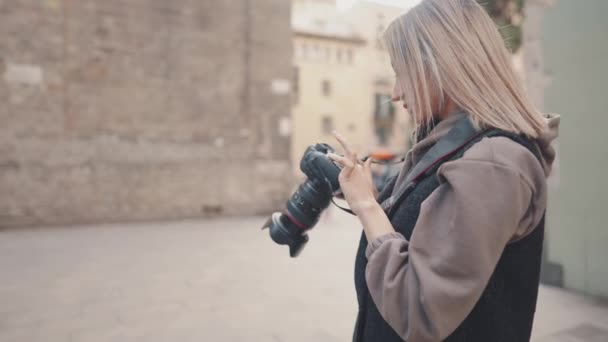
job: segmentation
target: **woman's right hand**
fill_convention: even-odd
[[[373,173],[371,169],[371,161],[372,163],[371,157],[368,157],[365,162],[361,161],[359,161],[359,165],[362,165],[364,171],[367,179],[373,192],[375,197],[377,198],[378,194],[378,189],[377,189],[373,180]],[[339,199],[344,200],[344,195],[341,191],[340,193],[334,196],[335,197]]]
[[[374,184],[372,175],[371,166],[372,159],[368,158],[364,163],[357,156],[357,154],[342,135],[334,131],[333,135],[340,144],[345,152],[344,156],[333,153],[328,154],[329,159],[333,161],[342,168],[339,176],[340,186],[343,194],[346,194],[342,197],[350,204],[352,210],[356,210],[360,203],[364,203],[375,202],[378,192]]]

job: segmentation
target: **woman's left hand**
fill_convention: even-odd
[[[339,177],[340,186],[345,199],[354,213],[358,214],[365,209],[377,205],[376,196],[376,189],[372,181],[371,164],[372,158],[367,159],[363,164],[357,159],[357,153],[353,151],[346,139],[337,132],[332,133],[345,151],[345,156],[341,156],[333,153],[329,153],[328,157],[342,167]]]

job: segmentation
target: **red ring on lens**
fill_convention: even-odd
[[[286,211],[285,213],[284,211],[284,215],[288,217],[292,222],[300,228],[304,230],[309,229],[305,225],[301,223],[293,217],[290,213]]]

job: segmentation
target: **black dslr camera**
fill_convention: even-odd
[[[303,184],[302,183],[287,202],[285,211],[273,213],[262,229],[268,228],[273,241],[281,245],[288,245],[291,258],[298,256],[308,240],[307,230],[311,229],[318,221],[323,210],[328,207],[333,196],[339,195],[341,192],[338,178],[341,168],[328,158],[327,154],[335,150],[328,145],[320,143],[307,148],[300,162],[300,168],[308,178]]]

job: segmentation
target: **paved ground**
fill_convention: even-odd
[[[345,214],[333,212],[311,233],[311,241],[299,258],[290,260],[286,249],[272,244],[266,233],[257,230],[266,218],[228,219],[211,221],[143,224],[125,224],[62,228],[27,229],[0,231],[0,342],[107,341],[268,341],[272,342],[349,341],[356,308],[352,278],[352,265],[359,234],[358,224]],[[559,290],[542,287],[534,333],[535,341],[608,341],[608,307],[583,297]]]

